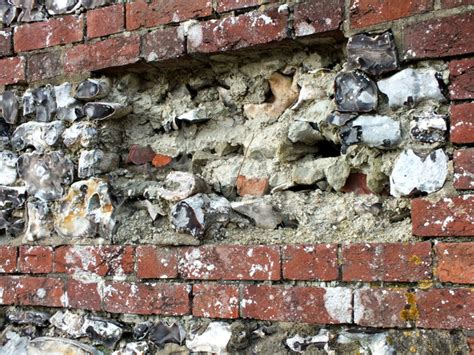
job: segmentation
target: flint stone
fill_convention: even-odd
[[[45,5],[47,12],[51,15],[65,14],[72,13],[75,11],[80,8],[81,4],[79,0],[68,0],[64,1],[56,0],[46,0]]]
[[[108,4],[112,3],[112,0],[81,0],[81,3],[83,7],[87,9],[91,9],[104,6]]]
[[[247,200],[239,202],[232,202],[231,206],[233,210],[249,218],[254,222],[257,227],[271,230],[276,229],[277,226],[283,222],[282,216],[273,208],[273,206],[259,199],[255,200]]]
[[[46,14],[43,7],[42,3],[31,0],[13,0],[12,2],[16,7],[22,9],[17,19],[18,22],[33,22],[42,21],[46,19]]]
[[[105,152],[98,149],[93,149],[95,150],[82,151],[79,159],[78,166],[78,178],[85,178],[100,174],[108,173],[118,168],[120,158],[118,154],[109,152]]]
[[[74,340],[62,338],[46,337],[40,337],[31,340],[26,348],[28,348],[26,353],[29,355],[57,354],[80,355],[103,355],[103,353],[90,345],[84,344]]]
[[[340,135],[342,143],[346,146],[357,144],[362,144],[370,147],[374,147],[384,149],[392,148],[398,145],[401,139],[401,132],[400,123],[387,116],[375,115],[376,116],[362,115],[353,121],[349,122],[346,126],[341,129]]]
[[[384,73],[396,70],[399,66],[397,50],[393,36],[391,32],[386,32],[375,36],[371,36],[364,34],[359,34],[349,38],[347,45],[348,65],[354,69],[359,69],[369,74],[377,76]]]
[[[53,222],[51,210],[48,205],[46,201],[37,200],[35,201],[27,201],[27,227],[25,233],[25,241],[33,241],[51,236],[53,229]]]
[[[133,338],[136,340],[141,340],[143,339],[147,336],[154,325],[151,321],[145,321],[134,326],[133,331]]]
[[[0,185],[10,185],[14,184],[17,178],[17,170],[16,166],[18,157],[15,153],[8,151],[0,151]]]
[[[45,327],[49,324],[50,315],[46,313],[42,312],[30,311],[25,311],[23,312],[19,312],[9,313],[7,316],[8,321],[12,323],[21,325],[30,324],[41,327]]]
[[[426,115],[415,117],[413,121],[410,122],[410,133],[414,140],[424,143],[436,143],[445,142],[446,138],[447,130],[447,126],[446,121],[447,117],[444,115],[430,114],[426,114]]]
[[[176,202],[187,198],[198,193],[203,193],[209,191],[209,187],[205,181],[200,177],[191,173],[177,171],[173,171],[168,174],[165,180],[164,187],[158,189],[158,196],[168,201]]]
[[[396,197],[407,196],[416,190],[421,192],[432,193],[442,188],[446,180],[448,172],[448,164],[449,158],[442,149],[435,150],[425,157],[419,157],[413,150],[409,149],[402,152],[396,161],[390,176],[390,191],[391,195]]]
[[[89,178],[91,179],[76,182],[71,185],[67,194],[60,202],[60,207],[59,212],[55,214],[54,228],[59,235],[66,238],[72,238],[79,237],[86,238],[95,236],[97,232],[106,237],[110,237],[115,227],[115,219],[113,218],[114,208],[110,194],[108,185],[106,181],[98,178]]]
[[[335,98],[338,111],[345,112],[369,112],[374,110],[377,108],[378,100],[378,93],[376,84],[364,73],[360,71],[352,71],[350,72],[342,72],[337,75],[335,79]]]
[[[176,323],[170,326],[168,326],[162,322],[157,323],[159,324],[153,325],[148,335],[148,339],[152,342],[162,348],[165,344],[170,343],[181,345],[183,344],[186,338],[186,333],[184,329],[180,325]]]
[[[181,201],[172,207],[171,212],[171,222],[174,229],[179,232],[190,234],[196,238],[202,238],[210,228],[219,228],[226,225],[230,219],[231,205],[229,201],[223,197],[215,195],[207,195],[200,193]]]
[[[142,341],[140,342],[134,342],[128,343],[121,349],[113,352],[112,355],[142,355],[149,354],[149,346],[147,342],[146,341]]]
[[[347,113],[333,112],[328,116],[326,120],[329,124],[340,127],[344,126],[346,123],[356,118],[358,114]]]
[[[39,122],[47,122],[51,121],[53,115],[56,111],[57,108],[56,103],[55,92],[54,88],[50,85],[45,85],[47,86],[40,87],[33,90],[28,89],[23,96],[23,115],[27,116],[35,114],[35,120]]]
[[[211,322],[203,333],[199,332],[191,333],[189,337],[186,341],[187,348],[194,352],[223,353],[227,353],[227,345],[231,339],[232,333],[231,329],[229,324],[221,322]]]
[[[14,93],[10,91],[6,91],[2,94],[1,101],[1,108],[3,117],[6,123],[11,124],[15,124],[17,120],[18,116],[19,104],[18,99]]]
[[[9,26],[13,21],[17,15],[17,11],[16,7],[12,5],[10,1],[6,0],[0,0],[0,22],[1,22],[7,26]]]
[[[63,312],[58,310],[50,319],[50,323],[55,327],[59,329],[74,338],[78,338],[84,336],[84,332],[82,328],[84,321],[84,317],[77,314],[72,313],[68,311]]]
[[[326,329],[321,329],[317,335],[313,336],[303,337],[297,334],[291,338],[287,338],[285,342],[290,349],[295,352],[301,353],[305,352],[308,347],[312,345],[312,350],[315,347],[322,349],[328,344],[329,340],[329,333]]]
[[[111,80],[107,78],[103,78],[95,79],[90,78],[78,84],[77,89],[76,87],[74,98],[84,101],[98,100],[104,98],[111,92],[112,86]]]
[[[124,329],[123,325],[117,322],[111,321],[96,317],[91,317],[89,318],[85,318],[84,322],[82,326],[82,330],[87,336],[95,341],[108,347],[114,347],[116,343],[120,340],[123,334]]]
[[[73,182],[74,174],[74,166],[70,159],[64,156],[62,152],[55,151],[43,155],[35,152],[31,153],[26,153],[20,156],[17,164],[19,176],[25,181],[27,190],[29,194],[46,201],[55,200],[61,198],[64,192],[63,185],[68,185]]]
[[[324,139],[318,129],[316,124],[312,122],[300,121],[296,121],[292,123],[291,122],[288,133],[288,138],[292,143],[296,143],[300,142],[309,145],[313,145],[323,140]]]
[[[408,68],[399,72],[388,78],[380,80],[377,84],[381,92],[385,94],[388,98],[390,107],[396,109],[404,106],[413,107],[425,100],[432,100],[445,103],[446,99],[441,91],[439,81],[440,74],[433,69],[416,69]]]
[[[84,105],[84,112],[89,119],[95,120],[116,119],[121,118],[127,115],[132,111],[132,107],[116,103],[98,102],[92,102]]]
[[[11,141],[12,147],[16,150],[23,150],[30,146],[34,147],[37,152],[43,152],[56,144],[66,128],[62,121],[56,121],[48,123],[30,121],[20,125],[14,132]]]
[[[69,122],[73,122],[82,117],[84,117],[83,107],[81,103],[73,98],[72,93],[72,83],[66,83],[54,87],[57,108],[56,113],[56,119]]]
[[[69,148],[76,147],[90,148],[94,144],[98,138],[98,131],[90,122],[82,121],[73,123],[69,128],[65,129],[62,135],[64,145]]]
[[[15,236],[22,232],[24,228],[24,220],[15,215],[15,211],[22,207],[26,199],[26,188],[22,187],[16,187],[0,186],[0,230]]]
[[[0,149],[7,149],[8,145],[9,147],[10,142],[9,125],[5,122],[3,118],[0,118]]]

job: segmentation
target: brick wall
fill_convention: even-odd
[[[393,31],[403,63],[416,65],[420,60],[438,60],[449,68],[450,139],[453,188],[448,197],[417,197],[410,200],[413,238],[410,243],[281,244],[244,246],[223,244],[181,247],[146,245],[59,245],[7,245],[0,247],[0,304],[12,306],[37,306],[94,311],[103,314],[127,314],[200,317],[229,320],[246,319],[360,327],[449,329],[462,330],[471,344],[474,327],[474,243],[469,240],[474,234],[474,71],[474,3],[470,1],[400,1],[372,0],[287,2],[282,1],[230,0],[207,1],[153,0],[104,5],[93,9],[82,9],[81,13],[50,16],[40,21],[28,23],[17,21],[0,29],[0,84],[6,88],[19,88],[40,82],[56,82],[103,70],[146,70],[147,66],[194,65],[215,54],[249,52],[255,49],[320,44],[333,46],[356,33]],[[344,192],[367,192],[366,180],[355,177]],[[251,194],[262,195],[269,187],[266,179],[262,185],[250,186]]]

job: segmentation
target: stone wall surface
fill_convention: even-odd
[[[461,0],[390,1],[386,0],[163,0],[116,2],[109,0],[0,1],[0,306],[0,354],[66,353],[71,354],[239,353],[384,354],[468,354],[474,352],[474,146],[474,2]]]

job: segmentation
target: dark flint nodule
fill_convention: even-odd
[[[14,324],[24,325],[25,324],[30,324],[41,327],[45,327],[48,325],[50,317],[51,317],[48,313],[31,311],[26,311],[22,312],[17,312],[8,314],[7,317],[8,321]]]
[[[75,98],[81,100],[86,101],[95,100],[103,98],[109,94],[111,89],[111,84],[109,79],[103,78],[98,79],[88,79],[82,82],[77,86],[75,94]]]
[[[356,69],[360,69],[369,74],[376,76],[396,70],[399,66],[397,50],[392,33],[390,32],[386,32],[375,36],[371,36],[364,34],[359,34],[350,38],[347,44],[348,63],[351,68]]]
[[[152,327],[149,333],[148,338],[150,341],[161,347],[162,347],[167,343],[172,343],[177,344],[181,346],[186,338],[186,334],[184,330],[176,323],[169,327],[162,322],[160,322]]]
[[[6,123],[13,124],[15,124],[17,120],[18,114],[18,110],[19,106],[18,99],[14,93],[10,91],[5,91],[2,95],[2,114],[4,119]]]
[[[329,124],[341,127],[351,120],[357,117],[357,115],[356,114],[346,113],[333,112],[328,116],[326,120]]]
[[[0,0],[0,18],[1,22],[7,26],[8,26],[12,23],[15,18],[17,14],[17,10],[15,6],[12,5],[10,1],[6,0]]]
[[[342,72],[337,75],[335,81],[335,98],[338,111],[345,112],[369,112],[374,110],[377,108],[378,100],[378,92],[376,84],[364,73],[360,71],[352,71],[350,72]]]
[[[422,143],[426,143],[430,144],[435,143],[445,142],[446,138],[447,130],[446,119],[447,121],[447,116],[443,115],[431,114],[430,114],[414,118],[410,125],[410,132],[413,138],[418,141]]]
[[[0,233],[8,233],[15,236],[19,234],[23,231],[25,223],[23,219],[14,216],[13,213],[16,209],[22,208],[26,200],[26,189],[22,188],[17,188],[5,186],[0,186]]]
[[[85,108],[85,112],[88,117],[92,119],[99,119],[104,118],[113,114],[114,112],[114,108],[108,105],[104,104],[99,104],[101,105],[87,105]]]
[[[145,321],[147,322],[140,323],[136,325],[133,329],[133,338],[136,340],[141,340],[145,338],[153,327],[153,323],[150,321]]]

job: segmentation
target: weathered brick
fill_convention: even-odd
[[[51,78],[59,76],[63,74],[63,51],[49,51],[49,52],[33,54],[28,58],[27,73],[27,78],[28,82],[32,82]]]
[[[459,190],[467,190],[474,189],[474,148],[469,148],[465,149],[454,151],[453,162],[454,160],[454,187]]]
[[[12,273],[16,271],[17,269],[17,249],[16,247],[6,246],[1,246],[0,249],[0,273]]]
[[[151,147],[149,146],[141,146],[137,144],[134,144],[130,146],[130,147],[127,159],[127,163],[132,163],[136,165],[140,165],[148,163],[152,161],[155,155],[155,153]]]
[[[10,305],[15,303],[16,301],[16,293],[15,289],[16,285],[18,282],[18,276],[0,276],[0,304],[3,305]]]
[[[295,5],[294,10],[294,23],[295,33],[297,37],[319,34],[338,30],[343,20],[343,16],[344,0],[311,0]]]
[[[419,0],[415,1],[409,0],[401,0],[397,1],[387,0],[352,0],[350,10],[350,20],[352,28],[361,28],[398,19],[422,13],[427,12],[433,9],[433,0]]]
[[[101,285],[95,282],[84,282],[77,280],[69,279],[67,282],[67,289],[68,307],[76,309],[81,309],[95,311],[100,311],[102,307],[101,306],[101,297],[99,291],[101,289]]]
[[[10,29],[6,29],[4,30],[0,30],[0,57],[5,56],[11,55],[13,52],[12,38],[12,34]]]
[[[260,197],[268,193],[269,189],[269,180],[267,177],[261,178],[248,178],[242,175],[238,175],[236,182],[237,194],[240,196],[253,196]]]
[[[52,247],[42,246],[21,246],[19,250],[19,258],[18,265],[21,272],[26,273],[51,273],[53,268],[53,251]]]
[[[342,254],[343,259],[342,263],[342,276],[344,281],[401,281],[405,282],[422,280],[431,278],[431,244],[427,242],[409,244],[395,243],[349,244],[343,245]]]
[[[16,284],[14,285],[15,295],[15,303],[21,305],[57,307],[63,307],[67,305],[67,297],[64,292],[64,280],[41,277],[30,277],[26,276],[24,277],[19,277]]]
[[[436,274],[442,282],[448,282],[459,283],[474,284],[474,243],[440,243],[435,246],[438,261],[436,270]]]
[[[139,61],[140,53],[140,39],[138,35],[127,35],[120,36],[93,43],[75,46],[66,50],[65,59],[65,71],[71,73],[75,73],[91,71],[107,68],[124,66],[135,63]]]
[[[210,246],[183,248],[179,250],[179,260],[178,269],[180,276],[186,279],[229,280],[280,280],[280,258],[279,247],[273,246],[251,246],[229,245],[220,245]]]
[[[146,60],[148,62],[159,61],[181,57],[185,54],[185,42],[182,30],[178,27],[172,27],[170,28],[162,29],[151,32],[144,35],[143,40],[142,55]]]
[[[352,192],[359,195],[364,194],[373,194],[373,193],[369,188],[367,184],[367,175],[362,173],[354,173],[350,174],[346,181],[345,185],[342,187],[341,192],[349,193]]]
[[[83,39],[83,17],[81,16],[70,15],[58,18],[53,18],[45,21],[22,25],[15,27],[14,34],[14,46],[15,52],[19,52],[50,47],[53,46],[67,44],[82,41]]]
[[[451,105],[450,109],[451,113],[451,122],[450,139],[452,143],[459,144],[470,143],[474,143],[474,103],[463,103],[465,104]]]
[[[468,349],[470,350],[470,355],[474,355],[474,337],[468,337],[467,340]]]
[[[460,6],[471,5],[473,5],[474,4],[474,0],[441,0],[441,4],[443,8],[452,8]]]
[[[466,54],[474,52],[474,13],[470,12],[464,14],[429,20],[411,25],[404,29],[404,59],[412,59],[435,58]]]
[[[416,303],[416,298],[415,294],[410,292],[406,289],[397,289],[363,288],[354,290],[354,323],[361,326],[378,327],[404,327],[408,325],[408,322],[412,323],[418,319],[419,313]]]
[[[444,198],[434,203],[422,198],[412,199],[412,218],[413,234],[419,236],[431,237],[438,236],[474,236],[474,195],[466,195],[450,198]]]
[[[243,286],[241,304],[241,316],[244,318],[250,318],[262,320],[327,324],[351,323],[352,319],[352,306],[351,304],[352,294],[350,289],[341,287],[329,288],[307,287],[291,287],[287,288],[279,286],[259,285],[249,285]]]
[[[143,27],[155,27],[159,25],[183,21],[195,18],[204,17],[208,16],[212,14],[212,2],[209,0],[196,0],[192,1],[186,0],[153,0],[150,2],[143,0],[137,0],[126,4],[126,24],[127,30],[134,30]]]
[[[113,313],[156,314],[175,316],[190,314],[189,286],[184,284],[174,284],[136,283],[116,282],[106,282],[103,292],[103,298],[104,310]]]
[[[474,60],[473,58],[459,60],[451,61],[449,65],[450,75],[450,82],[449,91],[451,100],[474,99]]]
[[[193,315],[199,317],[235,319],[239,317],[239,287],[234,285],[208,284],[197,284],[193,286]]]
[[[87,38],[93,38],[105,36],[123,31],[124,27],[124,5],[119,4],[87,11]]]
[[[134,248],[130,246],[61,246],[55,250],[54,261],[54,268],[55,272],[72,274],[84,272],[88,272],[102,276],[131,274],[134,270]]]
[[[218,13],[234,10],[238,10],[256,6],[267,3],[273,3],[277,1],[275,0],[218,0],[217,5],[217,12],[220,12]]]
[[[137,277],[142,279],[155,278],[177,278],[178,274],[177,261],[177,252],[176,248],[168,248],[152,246],[138,246],[136,251],[137,265]]]
[[[25,81],[26,77],[25,76],[25,59],[22,57],[14,57],[10,58],[0,59],[0,85],[6,85],[19,83]]]
[[[255,11],[234,17],[230,17],[219,20],[211,20],[193,25],[189,28],[188,35],[187,48],[189,53],[210,53],[227,51],[241,49],[283,40],[288,37],[287,30],[287,26],[288,14],[284,12],[280,13],[275,8],[262,12]]]
[[[293,280],[318,280],[327,281],[336,280],[338,276],[337,249],[337,244],[320,244],[316,245],[287,245],[282,248],[283,272],[283,278]]]
[[[417,322],[417,327],[428,328],[455,329],[474,329],[474,293],[468,289],[430,289],[426,291],[420,291],[416,293],[417,298],[416,300],[419,313],[419,318]]]

